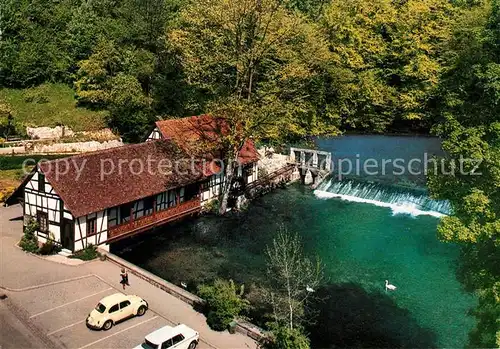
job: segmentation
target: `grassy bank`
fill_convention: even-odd
[[[5,88],[0,90],[0,101],[4,101],[10,105],[16,126],[19,132],[24,132],[25,126],[45,126],[52,127],[63,124],[70,127],[75,131],[87,131],[100,129],[106,126],[105,121],[106,112],[94,111],[84,108],[77,107],[76,99],[74,97],[74,92],[68,85],[60,84],[45,83],[39,86],[27,89],[9,89]]]
[[[28,163],[31,165],[41,160],[51,160],[59,158],[69,156],[67,155],[24,155],[22,156],[0,156],[0,171],[13,170],[22,170],[23,164],[26,160],[32,160]]]
[[[15,189],[21,182],[25,174],[31,171],[33,164],[43,159],[46,160],[50,160],[66,156],[68,155],[31,155],[27,156],[0,156],[0,203],[4,201]],[[27,168],[23,168],[23,165],[26,160],[31,160],[26,164]]]

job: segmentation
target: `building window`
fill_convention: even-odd
[[[160,211],[166,209],[167,207],[167,193],[165,192],[158,194],[156,198],[156,211]]]
[[[247,178],[249,176],[253,176],[254,171],[254,167],[252,163],[251,166],[250,164],[247,168],[246,166],[247,175],[246,173]]]
[[[130,217],[132,209],[132,204],[128,203],[130,204],[127,204],[120,206],[120,218],[122,223],[130,221]]]
[[[108,226],[110,227],[114,226],[118,224],[118,209],[115,207],[113,208],[108,209]]]
[[[179,203],[180,203],[184,202],[185,196],[185,188],[183,187],[179,189]]]
[[[174,188],[174,190],[170,190],[168,193],[168,207],[172,207],[176,205],[177,203],[177,192]]]
[[[150,215],[153,213],[153,209],[155,201],[154,197],[149,197],[144,199],[144,215]]]
[[[97,218],[89,218],[88,217],[86,226],[87,230],[87,236],[95,235],[97,232]]]
[[[147,198],[135,202],[134,205],[134,219],[136,219],[145,216],[151,215],[153,212],[154,201],[154,197],[147,197]]]
[[[40,172],[39,174],[38,181],[38,191],[43,192],[45,192],[45,176],[44,174]]]
[[[39,229],[41,232],[48,233],[49,229],[48,218],[48,213],[41,211],[37,211],[37,222],[39,226]]]

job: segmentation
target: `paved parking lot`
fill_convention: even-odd
[[[240,333],[231,334],[227,331],[217,332],[208,327],[205,316],[195,310],[188,304],[144,280],[129,273],[131,285],[124,293],[129,294],[136,294],[146,299],[151,308],[143,317],[130,319],[118,324],[108,331],[92,331],[85,326],[85,319],[100,299],[112,293],[122,291],[119,282],[120,267],[108,261],[95,260],[81,265],[66,265],[25,253],[16,246],[22,231],[22,208],[18,205],[9,207],[0,207],[0,290],[8,295],[8,307],[0,307],[0,347],[15,349],[22,348],[113,348],[132,348],[141,343],[145,335],[162,326],[184,323],[200,333],[200,348],[241,349],[254,349],[259,346],[254,340]],[[3,338],[5,332],[11,332],[8,339]]]
[[[144,316],[131,318],[114,326],[109,331],[96,331],[86,328],[85,320],[88,314],[103,297],[110,295],[119,291],[94,275],[79,279],[55,284],[51,284],[34,289],[17,292],[12,297],[14,302],[21,306],[27,311],[30,321],[56,345],[65,348],[88,349],[109,348],[132,348],[141,343],[145,335],[165,325],[174,325],[169,321],[158,314],[153,309],[149,309]],[[201,342],[197,348],[212,348],[205,343]]]

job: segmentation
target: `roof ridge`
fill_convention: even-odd
[[[210,116],[215,118],[216,117],[208,113],[204,113],[204,114],[195,115],[187,116],[179,118],[175,118],[163,119],[155,121],[155,124],[165,122],[178,121],[191,118],[198,118],[206,116]]]

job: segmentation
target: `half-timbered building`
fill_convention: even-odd
[[[214,153],[214,148],[217,149],[217,144],[221,143],[221,137],[229,131],[224,119],[214,117],[211,115],[205,114],[201,115],[183,118],[162,120],[156,122],[154,128],[147,137],[146,141],[152,141],[160,139],[172,141],[178,145],[186,152],[200,154],[208,158],[223,158],[221,154]],[[258,178],[258,169],[257,165],[258,155],[252,140],[247,139],[244,143],[239,155],[238,164],[235,168],[236,185],[243,187],[257,180]],[[204,181],[201,196],[202,205],[219,195],[223,184],[224,176],[220,173],[212,176]],[[212,153],[207,156],[206,151]]]
[[[50,239],[71,251],[80,250],[91,244],[107,249],[112,242],[197,213],[202,209],[203,204],[219,195],[223,176],[220,165],[212,151],[200,156],[201,152],[176,140],[189,138],[196,143],[202,141],[185,131],[185,138],[165,137],[166,133],[162,133],[162,137],[142,143],[130,145],[39,163],[7,202],[12,203],[19,197],[23,208],[25,225],[31,220],[38,222],[38,240],[44,242]],[[247,142],[242,149],[239,161],[241,165],[239,172],[243,174],[242,168],[253,168],[258,159],[258,154],[252,142]],[[246,176],[245,182],[253,181],[253,177]]]

